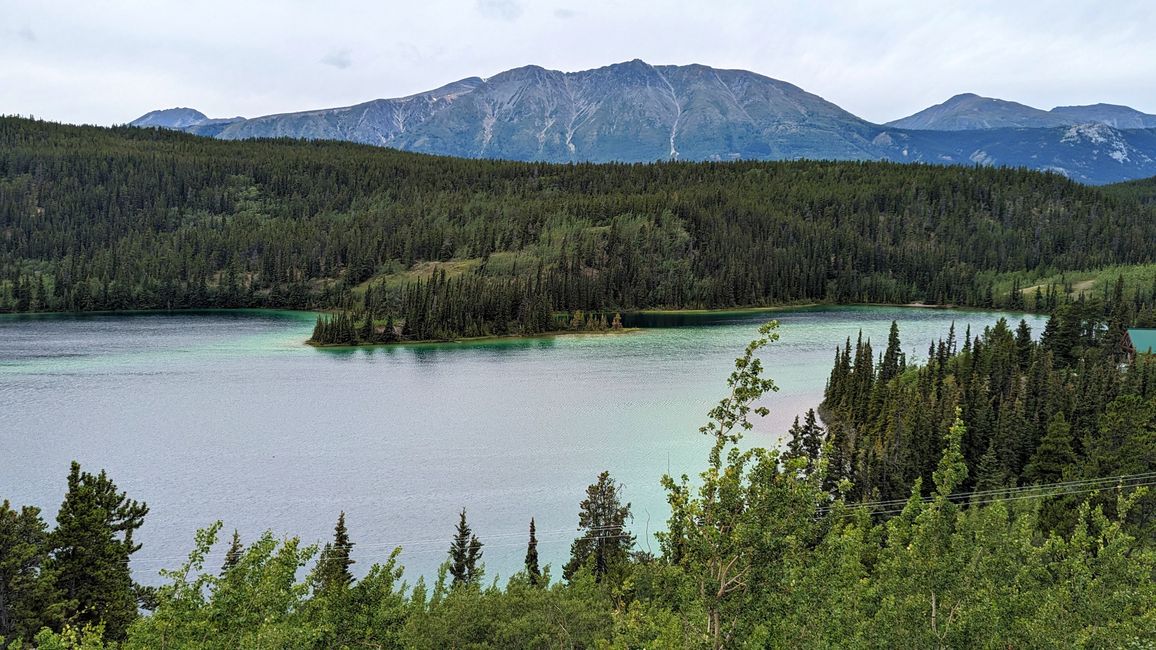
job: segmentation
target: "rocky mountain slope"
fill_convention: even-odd
[[[1051,170],[1088,183],[1104,183],[1156,175],[1156,135],[1143,113],[1122,107],[1102,105],[1041,111],[1024,105],[964,95],[890,125],[876,125],[794,85],[748,71],[717,69],[701,65],[657,66],[636,60],[587,71],[562,72],[529,65],[485,78],[470,77],[425,93],[394,99],[379,99],[353,106],[242,119],[213,120],[192,109],[156,110],[132,122],[132,126],[172,128],[223,139],[278,137],[345,140],[432,154],[560,162],[646,162],[662,160],[772,160],[806,158],[1020,166]]]

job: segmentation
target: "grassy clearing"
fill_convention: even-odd
[[[1112,291],[1118,278],[1123,277],[1126,296],[1131,296],[1138,289],[1144,293],[1151,292],[1156,282],[1156,264],[1143,264],[1139,265],[1117,265],[1091,270],[1059,272],[1052,270],[995,274],[980,274],[981,281],[992,280],[994,293],[997,298],[1005,298],[1010,295],[1017,281],[1030,305],[1036,287],[1045,293],[1049,286],[1054,285],[1059,289],[1066,286],[1070,287],[1069,298],[1076,299],[1082,293],[1087,297],[1101,297]]]

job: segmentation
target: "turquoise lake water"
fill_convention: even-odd
[[[132,560],[138,581],[157,585],[159,569],[176,567],[191,548],[194,531],[218,519],[250,541],[266,529],[322,542],[329,538],[339,510],[345,510],[360,572],[400,544],[408,578],[433,574],[444,557],[461,507],[483,543],[487,577],[507,576],[521,567],[530,517],[536,517],[542,561],[559,568],[567,557],[585,488],[604,468],[625,486],[640,547],[658,552],[651,534],[664,526],[667,510],[659,479],[664,472],[694,475],[703,467],[709,443],[698,431],[708,410],[723,394],[732,363],[763,321],[777,318],[782,339],[763,354],[764,363],[782,390],[765,400],[772,412],[746,437],[748,445],[775,446],[795,415],[819,404],[836,346],[861,331],[882,351],[892,319],[898,320],[908,361],[924,359],[930,341],[945,336],[953,321],[960,337],[969,324],[975,334],[1002,316],[1018,321],[1020,314],[883,307],[840,307],[683,316],[669,326],[631,333],[363,349],[315,349],[304,345],[314,321],[310,314],[264,311],[113,315],[0,317],[0,499],[41,507],[51,522],[62,499],[69,462],[74,459],[90,470],[106,469],[121,489],[152,508],[138,537],[144,548]],[[1027,315],[1037,334],[1044,321]]]

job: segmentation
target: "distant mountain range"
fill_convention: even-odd
[[[998,128],[1046,128],[1091,123],[1101,123],[1117,129],[1145,129],[1156,128],[1156,115],[1145,114],[1129,107],[1109,104],[1059,107],[1046,111],[1014,102],[967,93],[954,96],[942,104],[930,107],[913,115],[887,123],[887,126],[905,129],[934,130],[943,131],[980,130]]]
[[[876,125],[792,84],[747,71],[714,69],[703,65],[655,66],[636,60],[587,71],[561,72],[534,66],[519,67],[488,78],[470,77],[424,93],[393,99],[379,99],[352,106],[250,118],[212,119],[193,109],[178,108],[149,112],[130,125],[167,128],[223,139],[280,137],[343,140],[442,155],[559,162],[752,159],[771,160],[805,158],[1020,166],[1053,171],[1085,183],[1106,183],[1156,175],[1156,117],[1126,107],[1103,104],[1042,110],[1011,102],[965,94],[886,125]]]

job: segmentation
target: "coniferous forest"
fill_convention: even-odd
[[[1143,184],[1104,189],[1081,186],[1056,175],[1009,169],[829,162],[605,164],[555,165],[441,158],[340,143],[278,140],[222,142],[162,130],[68,126],[10,117],[0,121],[0,311],[71,311],[229,307],[279,307],[344,310],[359,342],[534,333],[568,328],[575,311],[610,319],[615,312],[632,309],[755,306],[804,302],[993,305],[1015,300],[1016,292],[992,289],[998,273],[1045,273],[1156,262],[1156,209],[1144,201]],[[348,331],[327,338],[319,327],[319,343],[349,342]]]
[[[1030,278],[1156,262],[1156,215],[1145,183],[1098,189],[1023,170],[819,162],[621,165],[553,165],[438,158],[338,143],[274,141],[222,142],[159,130],[76,127],[6,117],[0,120],[0,310],[9,312],[264,307],[327,309],[314,328],[315,344],[356,344],[623,327],[621,311],[652,307],[715,307],[827,301],[1005,306],[1051,314],[1043,331],[1002,320],[981,331],[948,331],[919,361],[905,357],[897,324],[886,342],[851,338],[835,350],[823,402],[794,422],[781,449],[751,448],[742,437],[766,411],[778,332],[771,322],[744,351],[702,430],[709,447],[700,475],[663,477],[671,515],[650,552],[633,533],[629,489],[594,467],[586,494],[575,494],[575,538],[564,566],[541,565],[534,520],[527,521],[525,569],[512,576],[486,575],[486,540],[463,509],[447,527],[445,564],[435,578],[406,576],[400,553],[358,553],[358,526],[334,503],[334,537],[321,547],[272,533],[246,540],[216,523],[198,533],[187,560],[163,572],[163,587],[144,587],[133,580],[134,535],[150,512],[104,473],[72,464],[56,516],[5,501],[0,509],[0,648],[311,648],[1152,647],[1156,639],[1156,433],[1156,361],[1125,346],[1125,328],[1156,325],[1156,278],[1124,276],[1096,293]]]

